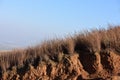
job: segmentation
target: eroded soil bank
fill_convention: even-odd
[[[110,51],[102,51],[104,52],[91,54],[87,53],[75,53],[70,55],[66,54],[62,54],[62,52],[59,56],[59,62],[53,61],[55,60],[47,59],[46,57],[46,61],[42,61],[38,63],[40,64],[36,66],[32,65],[28,64],[30,65],[26,66],[27,67],[22,69],[24,70],[17,70],[16,67],[14,67],[9,71],[8,71],[2,75],[2,79],[5,80],[10,80],[14,79],[19,80],[79,80],[86,79],[101,80],[105,80],[107,79],[116,80],[114,79],[119,80],[120,78],[120,55],[117,53]]]

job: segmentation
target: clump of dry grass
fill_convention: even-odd
[[[112,26],[114,27],[110,27],[106,30],[104,29],[88,31],[84,33],[77,34],[73,36],[63,39],[57,39],[43,42],[42,44],[35,47],[30,47],[24,50],[15,50],[10,52],[6,52],[6,54],[4,54],[0,55],[0,74],[1,76],[3,72],[5,72],[10,69],[14,66],[16,66],[19,74],[20,72],[21,74],[20,70],[26,68],[26,66],[29,66],[29,64],[33,65],[35,67],[42,61],[48,61],[49,59],[55,62],[58,62],[62,60],[62,56],[65,54],[74,54],[75,52],[80,53],[81,51],[84,52],[91,53],[100,52],[101,50],[110,49],[114,50],[120,53],[120,26]]]
[[[119,49],[120,51],[120,34],[119,36],[120,32],[120,26],[115,26],[117,27],[112,28],[114,27],[108,27],[110,28],[106,31],[103,31],[101,34],[101,47],[104,49],[110,49],[114,50],[118,52],[120,52]]]
[[[80,51],[92,53],[97,52],[99,52],[101,47],[100,44],[101,39],[100,35],[96,29],[95,31],[89,32],[87,32],[83,34],[79,34],[75,36],[75,41],[74,39],[75,43],[75,51],[79,52]]]
[[[112,27],[110,26],[107,30],[103,29],[97,30],[92,30],[92,31],[81,34],[76,35],[74,39],[75,39],[75,46],[76,44],[75,49],[75,51],[85,51],[90,53],[99,52],[104,49],[110,49],[114,50],[118,52],[120,52],[120,34],[119,36],[120,32],[120,26],[112,26]]]

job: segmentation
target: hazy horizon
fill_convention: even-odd
[[[63,37],[69,35],[67,34],[72,34],[83,30],[99,28],[105,28],[109,25],[107,24],[115,25],[119,25],[120,23],[120,1],[118,0],[94,0],[90,1],[86,0],[61,0],[59,1],[55,0],[49,1],[51,0],[35,0],[37,1],[29,0],[19,0],[21,1],[13,0],[0,0],[0,45],[0,49],[8,48],[25,47],[33,45],[41,42],[47,39],[58,37]]]

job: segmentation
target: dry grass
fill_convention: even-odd
[[[24,68],[30,64],[36,66],[42,61],[46,61],[50,59],[54,61],[54,62],[58,62],[62,60],[62,56],[65,54],[74,54],[75,52],[79,53],[80,51],[85,52],[91,53],[100,52],[102,50],[111,49],[116,51],[120,53],[120,26],[112,26],[114,27],[110,27],[106,30],[103,29],[97,30],[88,31],[84,33],[76,34],[72,37],[73,36],[63,39],[57,39],[43,42],[42,44],[35,47],[30,47],[24,50],[15,50],[11,52],[5,52],[5,54],[0,55],[0,75],[8,70],[12,69],[12,67],[16,66],[18,70],[19,71]]]

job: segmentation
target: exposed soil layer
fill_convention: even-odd
[[[8,71],[1,76],[2,80],[10,80],[14,79],[19,80],[80,80],[84,79],[101,80],[107,80],[105,79],[116,80],[114,79],[119,80],[120,78],[120,55],[114,52],[110,51],[102,51],[104,52],[91,54],[85,53],[75,53],[70,55],[66,54],[62,55],[61,54],[62,58],[59,62],[55,62],[54,60],[49,60],[45,62],[46,61],[41,61],[38,66],[29,65],[26,67],[27,69],[26,71],[23,67],[23,70],[16,69],[16,67],[14,67],[9,71]]]

